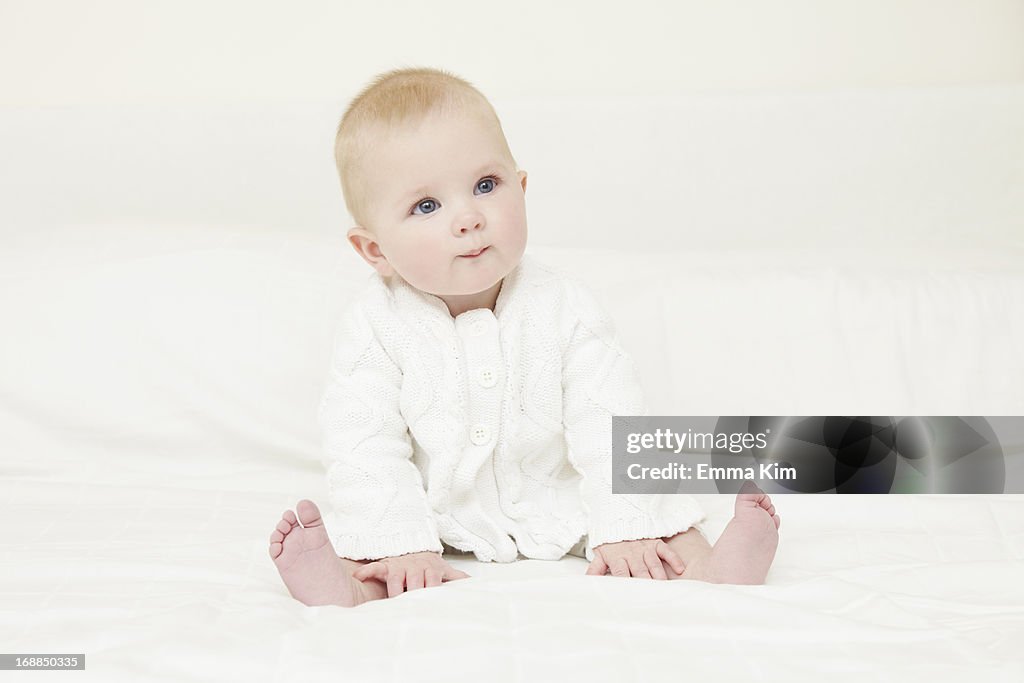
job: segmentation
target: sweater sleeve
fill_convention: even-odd
[[[322,432],[331,508],[330,537],[337,555],[353,559],[376,559],[422,551],[442,551],[437,529],[428,504],[421,474],[411,459],[413,450],[407,426],[400,412],[401,370],[386,352],[361,307],[353,305],[345,314],[338,329],[328,382],[319,406],[318,419]]]
[[[619,345],[612,322],[591,294],[580,284],[570,281],[566,289],[568,308],[574,319],[563,363],[563,424],[570,462],[582,478],[582,496],[588,515],[587,560],[593,560],[593,547],[606,543],[669,536],[686,530],[705,517],[696,499],[684,494],[612,494],[612,417],[618,415],[647,415],[642,389],[631,359]]]

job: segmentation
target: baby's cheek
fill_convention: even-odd
[[[401,257],[405,279],[418,288],[429,291],[432,287],[437,276],[441,250],[436,243],[421,241],[412,241],[402,246]]]

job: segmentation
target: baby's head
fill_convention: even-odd
[[[488,293],[496,294],[502,279],[519,264],[525,249],[527,233],[525,206],[526,173],[519,170],[509,148],[497,116],[487,99],[467,81],[436,69],[401,69],[380,75],[352,101],[341,120],[336,136],[335,155],[346,204],[356,223],[347,236],[358,253],[385,278],[396,273],[415,288],[439,296],[452,308],[452,302],[486,301]],[[478,256],[466,256],[484,248]]]

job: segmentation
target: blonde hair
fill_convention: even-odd
[[[432,68],[402,68],[380,74],[354,98],[345,111],[337,128],[334,149],[336,163],[346,206],[358,225],[372,231],[366,221],[368,188],[362,180],[362,165],[373,149],[373,137],[407,123],[415,122],[433,113],[451,113],[478,112],[493,120],[509,159],[518,170],[496,113],[486,97],[469,82],[448,72]]]

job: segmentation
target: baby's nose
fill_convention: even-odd
[[[454,222],[454,229],[457,234],[463,234],[469,231],[477,230],[483,227],[484,223],[484,217],[478,213],[464,215]]]

